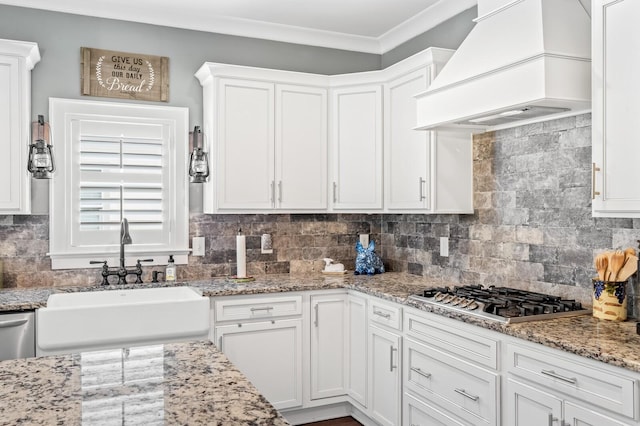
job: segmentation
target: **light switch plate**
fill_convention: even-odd
[[[205,237],[193,237],[192,244],[192,256],[204,256],[205,254]]]
[[[369,244],[369,234],[359,234],[359,238],[361,245],[365,248],[367,248]]]
[[[444,257],[448,257],[449,255],[449,238],[447,237],[440,237],[440,256]]]

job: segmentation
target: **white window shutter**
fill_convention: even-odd
[[[188,193],[186,167],[188,150],[187,115],[185,108],[162,107],[51,99],[52,129],[56,138],[56,153],[63,158],[58,160],[58,170],[63,170],[60,176],[54,175],[51,205],[51,254],[53,268],[88,267],[88,260],[117,260],[121,217],[127,217],[133,244],[127,246],[128,264],[135,263],[134,257],[158,257],[155,263],[165,263],[169,254],[173,254],[180,263],[185,263],[188,250]],[[65,217],[56,213],[65,211]]]

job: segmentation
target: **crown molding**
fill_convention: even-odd
[[[454,1],[440,0],[439,2],[400,24],[387,32],[378,38],[380,51],[378,53],[383,54],[425,32],[450,19],[468,9],[477,5],[477,0],[458,0]]]
[[[244,37],[320,47],[360,52],[380,55],[427,31],[467,9],[477,4],[477,0],[441,0],[425,10],[378,37],[372,37],[313,29],[240,18],[220,16],[213,17],[195,14],[185,8],[173,10],[168,14],[160,8],[150,10],[145,6],[130,2],[125,9],[114,7],[100,7],[93,2],[87,2],[83,0],[69,0],[65,2],[51,2],[47,0],[0,0],[0,4],[31,8],[44,9],[58,12],[157,25]]]

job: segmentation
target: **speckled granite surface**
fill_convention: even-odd
[[[212,425],[284,425],[288,424],[243,375],[209,342],[192,342],[86,353],[0,362],[0,425],[56,425],[106,424],[183,425],[191,424]]]
[[[201,289],[204,296],[220,296],[345,288],[351,289],[424,310],[513,336],[635,371],[640,373],[640,336],[635,333],[635,320],[623,322],[611,322],[594,318],[589,315],[571,318],[527,322],[507,325],[481,319],[408,300],[408,296],[428,287],[447,285],[455,285],[408,274],[388,273],[372,276],[356,276],[349,274],[342,276],[323,275],[319,273],[311,276],[299,276],[286,274],[260,276],[253,282],[239,283],[223,278],[183,283]],[[85,291],[104,290],[105,287],[61,288],[51,289],[17,290],[0,291],[0,311],[27,310],[46,305],[46,300],[51,291]],[[125,287],[136,288],[135,284]],[[167,284],[154,284],[159,287]],[[113,286],[119,289],[124,287]]]

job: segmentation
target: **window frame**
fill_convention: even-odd
[[[49,112],[56,169],[50,184],[50,218],[49,240],[52,269],[69,269],[102,267],[99,265],[90,265],[89,260],[107,261],[110,266],[118,266],[119,260],[118,233],[113,238],[116,243],[84,245],[73,241],[72,235],[80,231],[79,210],[75,211],[79,201],[73,199],[76,187],[80,185],[79,178],[80,170],[78,141],[74,141],[73,127],[81,120],[112,122],[124,122],[145,125],[162,126],[167,129],[166,144],[162,174],[170,173],[168,188],[162,188],[163,196],[167,198],[168,209],[163,210],[163,236],[160,244],[146,245],[136,238],[135,231],[131,230],[133,244],[125,246],[126,266],[133,266],[138,259],[153,259],[152,264],[162,265],[167,263],[169,255],[173,255],[177,264],[187,264],[189,251],[189,185],[187,171],[189,141],[188,126],[188,108],[125,103],[49,98]]]

